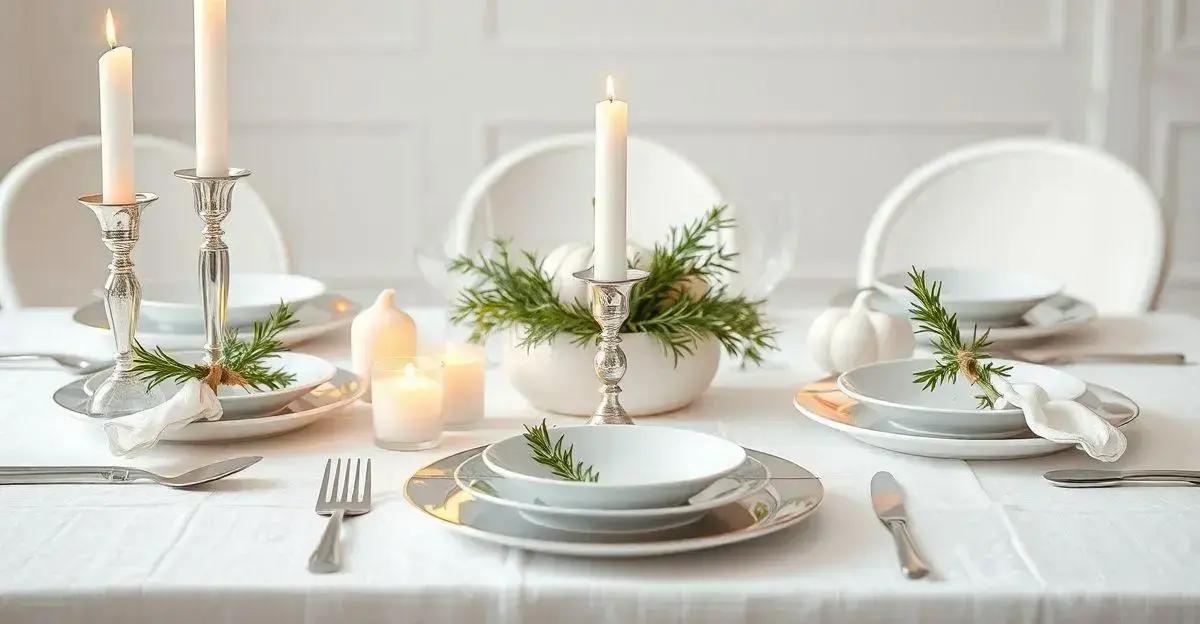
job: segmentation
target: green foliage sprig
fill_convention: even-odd
[[[563,436],[552,442],[550,435],[544,418],[539,426],[524,426],[526,433],[522,435],[531,451],[531,457],[538,463],[550,468],[554,475],[566,480],[584,482],[598,482],[600,474],[593,467],[582,462],[576,462],[573,456],[573,446],[562,449]]]
[[[280,333],[298,322],[290,308],[281,302],[268,318],[254,323],[251,339],[243,340],[235,329],[227,329],[223,338],[222,360],[212,366],[201,364],[184,364],[159,347],[149,351],[135,340],[132,348],[134,356],[133,372],[148,383],[150,388],[166,381],[183,383],[190,379],[201,379],[215,391],[218,385],[234,385],[260,389],[276,390],[285,387],[296,379],[295,375],[280,369],[270,369],[265,363],[284,348],[278,337]]]
[[[992,376],[1008,377],[1012,367],[985,361],[990,358],[987,351],[991,344],[989,337],[990,329],[979,335],[976,327],[969,342],[961,336],[956,314],[949,314],[940,302],[941,286],[939,282],[927,283],[924,272],[912,267],[909,276],[912,285],[905,287],[915,299],[909,311],[913,319],[918,325],[917,333],[926,332],[934,335],[933,345],[935,364],[932,368],[914,373],[914,383],[922,383],[924,389],[933,391],[940,384],[953,383],[959,374],[983,391],[976,396],[980,408],[993,408],[1000,395],[992,383]]]
[[[713,286],[725,275],[734,273],[730,261],[735,257],[717,241],[720,230],[736,226],[733,219],[726,216],[727,206],[715,206],[700,218],[679,228],[672,228],[666,242],[654,245],[649,264],[649,277],[632,289],[629,315],[621,332],[647,333],[677,360],[693,353],[699,340],[714,337],[729,355],[760,364],[764,351],[774,349],[778,330],[768,324],[759,309],[763,302]],[[548,342],[560,335],[569,336],[576,345],[592,344],[600,338],[600,328],[585,303],[577,301],[566,303],[559,300],[551,277],[543,271],[541,258],[528,251],[514,255],[506,241],[496,241],[492,253],[453,258],[449,270],[475,278],[475,285],[462,289],[452,312],[453,321],[471,325],[471,341],[480,342],[494,332],[516,328],[525,349]],[[703,296],[693,296],[688,289],[696,280],[710,286]]]

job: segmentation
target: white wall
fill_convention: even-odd
[[[230,0],[233,164],[254,170],[253,183],[275,209],[300,272],[361,283],[416,279],[412,246],[447,221],[457,199],[478,169],[504,150],[549,133],[587,130],[605,72],[614,72],[631,107],[632,129],[681,150],[708,171],[735,204],[791,200],[810,222],[794,277],[818,293],[851,281],[859,241],[869,216],[886,191],[916,165],[958,145],[1010,134],[1045,134],[1106,147],[1144,172],[1166,199],[1177,245],[1167,301],[1189,306],[1200,280],[1200,198],[1200,181],[1186,173],[1200,165],[1200,1],[942,0],[900,1],[572,0]],[[191,2],[180,0],[8,0],[0,5],[0,81],[6,92],[0,110],[0,169],[19,154],[55,140],[96,130],[95,59],[103,49],[100,27],[105,6],[112,6],[136,55],[137,129],[191,141],[192,124]]]

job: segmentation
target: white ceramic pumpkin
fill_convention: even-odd
[[[866,303],[872,293],[865,291],[858,294],[850,308],[831,308],[819,315],[810,328],[807,342],[809,353],[818,366],[828,372],[835,374],[878,361],[911,357],[915,346],[913,330],[907,319],[871,310]]]
[[[587,284],[574,277],[574,273],[585,270],[593,265],[593,245],[584,243],[566,243],[556,248],[548,255],[543,263],[543,271],[550,276],[559,299],[565,303],[576,301],[587,303]],[[649,266],[652,252],[635,244],[627,244],[626,249],[627,260],[636,268],[645,269]]]

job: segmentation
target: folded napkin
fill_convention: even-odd
[[[1024,413],[1027,425],[1036,435],[1055,442],[1075,444],[1092,457],[1104,462],[1111,462],[1119,459],[1126,449],[1127,441],[1123,433],[1090,408],[1074,400],[1051,400],[1042,387],[1033,383],[1011,383],[997,376],[992,379],[993,385],[1007,403],[1021,409]]]
[[[131,457],[139,455],[153,447],[165,432],[178,430],[190,423],[200,420],[218,420],[222,414],[222,409],[214,391],[200,380],[192,379],[185,383],[177,393],[167,401],[150,409],[105,421],[103,426],[108,442],[109,450],[113,455]]]

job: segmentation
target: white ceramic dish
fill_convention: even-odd
[[[234,327],[250,326],[256,321],[266,318],[282,301],[295,309],[325,293],[326,287],[322,282],[302,275],[267,273],[235,273],[230,276],[227,313],[227,325]],[[187,280],[155,281],[143,282],[140,315],[150,321],[203,331],[203,313],[198,282],[194,279]]]
[[[621,401],[627,412],[635,418],[677,410],[693,402],[711,385],[720,364],[721,349],[717,340],[700,341],[692,355],[680,358],[678,362],[669,354],[663,352],[661,346],[646,334],[622,334],[622,347],[629,363],[629,372],[622,381]],[[569,338],[559,337],[546,344],[527,349],[520,347],[514,333],[508,333],[503,358],[503,368],[506,376],[521,395],[535,408],[554,413],[590,417],[598,402],[594,367],[595,347],[574,345]]]
[[[960,321],[987,322],[994,325],[1007,324],[1019,324],[1022,316],[1037,304],[1060,293],[1063,287],[1061,282],[1039,275],[992,269],[960,268],[934,268],[925,269],[927,283],[937,282],[941,284],[941,302],[948,312],[958,315]],[[906,272],[896,272],[879,276],[874,284],[877,289],[908,308],[913,299],[906,289],[911,282]]]
[[[524,436],[516,435],[488,446],[482,455],[487,467],[551,506],[574,508],[629,509],[669,507],[679,505],[717,480],[736,470],[745,461],[746,453],[742,447],[722,438],[683,429],[649,426],[583,426],[551,428],[551,440],[562,440],[562,448],[574,448],[574,459],[594,468],[601,478],[596,482],[567,481],[553,475],[549,468],[534,461]]]
[[[515,509],[528,521],[554,529],[602,533],[625,533],[664,529],[684,525],[700,519],[707,511],[735,502],[756,492],[767,485],[769,474],[761,463],[749,456],[734,472],[714,482],[679,506],[663,508],[639,509],[607,509],[565,508],[548,506],[537,497],[526,484],[512,481],[488,469],[481,456],[475,456],[460,465],[453,474],[461,489],[470,493],[475,498],[501,506]]]
[[[841,374],[837,380],[838,389],[858,402],[872,405],[890,418],[895,426],[914,433],[963,438],[1001,438],[1016,435],[1026,430],[1024,415],[1018,408],[990,409],[977,409],[978,389],[962,380],[940,386],[934,391],[923,390],[921,385],[913,382],[914,373],[931,367],[934,361],[923,357],[874,363]],[[1083,394],[1087,385],[1076,377],[1050,367],[1014,361],[995,359],[995,363],[1013,366],[1009,379],[1014,382],[1032,382],[1040,384],[1052,399],[1073,399]]]
[[[340,295],[323,295],[296,309],[295,314],[298,323],[282,332],[278,336],[285,346],[293,346],[349,325],[361,307]],[[199,349],[205,342],[202,328],[190,327],[180,327],[157,322],[141,317],[136,338],[146,347],[160,346],[166,349]],[[72,319],[78,324],[108,333],[109,329],[102,301],[96,301],[76,309]]]
[[[405,484],[404,493],[409,503],[443,526],[460,534],[487,542],[544,553],[584,557],[643,557],[695,551],[742,542],[776,532],[800,523],[815,511],[823,499],[823,488],[820,480],[807,470],[787,460],[757,451],[746,452],[766,467],[771,476],[767,487],[734,503],[710,511],[697,521],[678,527],[658,531],[618,534],[555,530],[529,522],[514,510],[474,498],[445,476],[453,473],[460,464],[479,454],[482,447],[451,455],[416,471]]]
[[[868,445],[906,454],[928,457],[967,460],[990,460],[1013,459],[1044,455],[1064,450],[1073,446],[1038,437],[1028,430],[1014,437],[1005,439],[962,439],[916,435],[895,427],[886,415],[871,407],[857,403],[834,388],[830,381],[796,393],[793,405],[807,418],[821,425],[844,433]],[[1078,400],[1099,413],[1116,426],[1123,426],[1137,417],[1140,411],[1138,405],[1126,396],[1112,389],[1090,383],[1086,392]]]
[[[274,414],[266,415],[237,417],[226,414],[218,421],[192,423],[178,430],[170,430],[164,433],[162,439],[171,442],[224,442],[260,438],[282,434],[302,428],[356,401],[365,391],[354,372],[339,369],[330,381],[318,386]],[[99,420],[87,415],[88,395],[83,391],[84,379],[74,381],[59,389],[53,396],[55,402],[68,410],[71,415],[79,420],[94,424]]]
[[[258,391],[235,386],[218,386],[217,394],[223,411],[222,418],[265,415],[278,411],[296,399],[308,393],[314,388],[332,379],[337,370],[336,366],[321,358],[307,354],[292,352],[281,352],[267,364],[272,368],[282,368],[296,376],[295,381],[288,386],[278,390]],[[89,397],[111,373],[109,369],[88,376],[83,387]],[[203,362],[203,352],[189,351],[170,354],[186,364],[194,364]],[[168,397],[175,395],[181,385],[171,381],[160,383]]]
[[[1089,303],[1066,295],[1058,295],[1041,302],[1025,313],[1016,324],[1004,323],[1000,326],[974,322],[960,321],[960,328],[965,332],[990,330],[989,338],[997,344],[1020,343],[1057,336],[1080,328],[1096,318],[1097,314],[1096,308]],[[898,302],[876,291],[868,301],[871,308],[893,314],[907,317],[907,313]],[[918,333],[916,339],[928,344],[932,337],[930,333]],[[849,301],[848,296],[853,292],[837,298]]]

